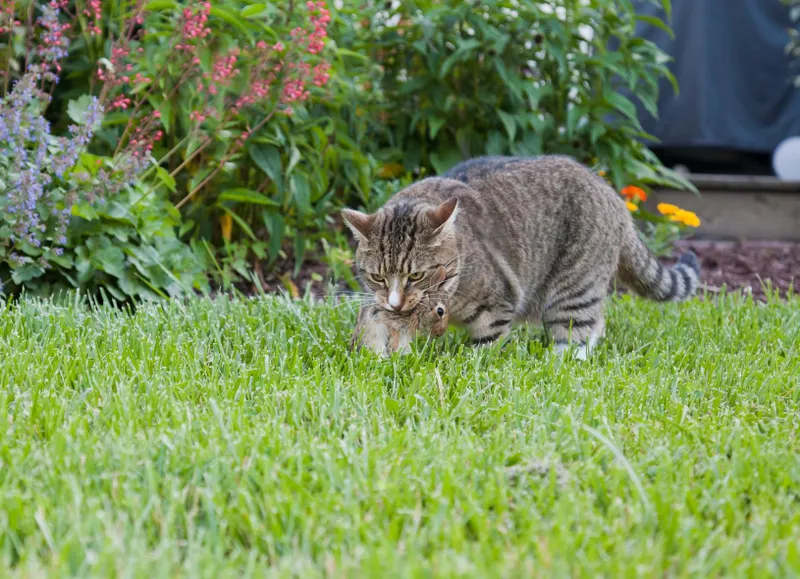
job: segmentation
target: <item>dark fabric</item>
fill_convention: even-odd
[[[639,24],[638,35],[654,42],[675,60],[670,66],[679,83],[680,93],[676,96],[668,81],[662,80],[658,121],[639,106],[639,117],[645,130],[659,138],[661,147],[709,147],[769,153],[785,138],[800,134],[800,89],[793,87],[790,63],[784,51],[789,39],[787,31],[791,24],[787,7],[778,0],[672,0],[672,27],[676,37],[673,41],[664,30],[643,22]],[[659,9],[645,0],[635,0],[639,13],[663,17]]]

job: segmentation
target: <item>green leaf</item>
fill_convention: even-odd
[[[310,200],[310,189],[308,181],[305,175],[300,173],[292,175],[291,180],[292,192],[295,204],[301,214],[306,214],[311,211]]]
[[[430,153],[430,161],[438,175],[443,174],[462,160],[460,153],[455,147],[441,151]]]
[[[221,193],[218,198],[219,201],[230,201],[278,207],[281,205],[280,204],[263,194],[246,188],[232,188]]]
[[[152,0],[145,5],[144,10],[148,12],[154,12],[168,10],[173,10],[178,8],[178,4],[172,0]]]
[[[485,149],[486,154],[496,156],[503,155],[506,151],[507,144],[506,137],[502,135],[499,131],[491,131],[488,136]]]
[[[343,48],[336,48],[336,54],[340,56],[355,58],[364,62],[369,62],[370,59],[367,55]]]
[[[670,27],[662,20],[656,17],[648,15],[638,14],[635,16],[635,20],[645,22],[664,31],[669,35],[671,39],[675,39],[674,33]]]
[[[248,152],[251,158],[256,164],[275,184],[279,193],[283,193],[283,169],[281,157],[278,149],[270,145],[253,144],[249,147]]]
[[[583,115],[586,113],[586,109],[584,107],[576,106],[572,106],[569,110],[567,116],[567,137],[571,139],[573,136],[577,127],[578,123]]]
[[[672,1],[670,0],[662,0],[661,3],[665,12],[667,20],[671,20],[672,12]]]
[[[444,124],[446,120],[443,118],[434,116],[430,118],[428,122],[429,126],[429,137],[432,141],[436,136],[441,128]]]
[[[620,94],[615,92],[610,92],[607,97],[610,104],[618,111],[631,120],[638,122],[636,106],[627,98]]]
[[[158,177],[160,182],[172,192],[176,192],[176,181],[164,167],[158,166],[156,170],[157,177]]]
[[[91,95],[83,95],[77,99],[69,101],[67,109],[68,117],[78,125],[85,125],[87,120],[86,116],[89,106],[94,100]]]
[[[460,43],[460,46],[450,55],[443,61],[439,74],[441,77],[445,77],[453,66],[455,64],[461,60],[465,60],[469,58],[469,52],[480,46],[481,43],[475,39],[470,39]]]
[[[510,142],[514,142],[516,135],[517,125],[515,117],[510,114],[498,109],[497,112],[505,128]]]
[[[22,266],[11,270],[11,276],[15,285],[20,285],[27,281],[40,277],[44,272],[41,268],[33,264],[26,264]]]
[[[96,210],[88,203],[83,202],[81,203],[77,203],[72,206],[71,213],[72,215],[91,221],[98,218],[98,214]]]
[[[298,148],[292,144],[290,157],[289,162],[287,168],[287,175],[290,174],[300,161],[302,157],[300,152]]]
[[[89,251],[89,256],[92,264],[99,269],[117,278],[123,277],[125,269],[124,263],[125,259],[125,254],[120,248],[116,246],[105,236],[92,238],[87,241],[86,246]]]
[[[294,269],[294,276],[296,277],[300,271],[304,260],[306,248],[306,240],[304,235],[297,233],[294,240],[294,260],[295,264]]]
[[[590,141],[592,145],[596,144],[601,137],[606,133],[606,128],[602,123],[595,122],[592,126],[590,133]]]
[[[217,5],[211,7],[210,15],[226,22],[232,25],[248,36],[252,36],[252,30],[248,27],[247,23],[240,18],[235,12],[224,6]]]
[[[267,6],[263,3],[257,3],[245,7],[240,11],[240,15],[245,18],[253,18],[261,15],[267,11]]]
[[[285,222],[280,214],[267,211],[263,211],[262,218],[269,235],[268,251],[270,263],[273,263],[277,258],[281,248],[285,233]]]

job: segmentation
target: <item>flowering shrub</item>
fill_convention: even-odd
[[[26,54],[27,67],[0,102],[0,163],[3,193],[0,197],[0,283],[4,292],[15,292],[24,287],[35,293],[71,286],[95,290],[103,286],[116,299],[172,294],[176,295],[204,285],[202,272],[186,263],[191,251],[174,236],[175,218],[168,213],[153,214],[152,207],[160,202],[156,199],[145,212],[124,202],[147,163],[147,146],[135,144],[111,158],[92,155],[88,149],[105,113],[103,97],[85,96],[70,103],[67,115],[75,124],[69,126],[64,137],[54,135],[45,114],[69,47],[71,24],[61,18],[67,2],[55,1],[38,6],[39,13],[28,35],[37,39],[35,54]],[[17,34],[18,21],[2,29],[10,35]],[[13,19],[13,13],[4,5],[1,18]],[[138,218],[145,213],[150,218],[146,221]],[[158,260],[157,267],[150,267],[153,260]],[[169,249],[170,256],[160,255]]]
[[[226,253],[239,259],[275,261],[282,252],[292,251],[298,264],[327,228],[327,220],[350,190],[368,196],[372,163],[361,145],[367,123],[354,115],[360,101],[357,86],[346,77],[370,66],[327,47],[331,14],[323,1],[252,5],[246,2],[232,1],[181,5],[171,2],[139,4],[122,19],[137,23],[130,32],[113,30],[106,35],[117,39],[91,79],[102,84],[110,109],[101,135],[109,154],[142,145],[160,167],[145,174],[150,190],[168,191],[186,220],[184,232],[203,248],[222,248],[221,264],[226,264]],[[237,245],[244,243],[250,250],[242,252]],[[335,76],[346,67],[348,75]]]
[[[668,57],[653,44],[635,36],[636,13],[631,2],[552,0],[487,0],[479,3],[450,0],[400,0],[392,4],[376,3],[363,12],[362,33],[352,41],[354,49],[371,53],[386,71],[382,82],[387,101],[379,146],[386,163],[401,163],[400,170],[442,172],[463,159],[485,154],[539,155],[545,153],[568,154],[607,173],[609,181],[618,189],[631,182],[693,188],[681,175],[666,169],[641,141],[648,138],[638,121],[636,104],[621,94],[622,87],[632,90],[645,110],[655,114],[659,82],[664,78],[674,80],[667,66]]]

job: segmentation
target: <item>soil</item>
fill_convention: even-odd
[[[663,263],[672,264],[680,254],[689,249],[696,253],[701,263],[701,281],[707,291],[717,293],[725,289],[729,291],[739,289],[752,294],[753,298],[760,301],[765,301],[768,294],[777,292],[780,296],[785,298],[790,288],[797,294],[797,287],[800,282],[800,243],[755,241],[748,242],[696,241],[682,241],[675,245],[672,258],[664,258]]]
[[[785,298],[791,286],[797,294],[797,286],[800,282],[800,243],[778,242],[746,242],[700,241],[680,241],[675,245],[672,255],[661,259],[664,264],[671,265],[679,255],[690,249],[696,253],[701,263],[701,278],[702,288],[711,293],[718,293],[724,290],[731,291],[740,289],[751,294],[755,300],[765,301],[768,292],[776,292]],[[316,298],[322,298],[329,294],[330,274],[326,265],[318,261],[308,261],[296,277],[285,274],[281,275],[275,272],[292,272],[293,262],[279,263],[271,273],[260,273],[261,285],[269,292],[285,291],[297,297],[309,292]],[[341,280],[333,286],[333,293],[344,294],[353,291]],[[251,285],[238,287],[245,293],[256,293]]]

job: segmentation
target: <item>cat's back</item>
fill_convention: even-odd
[[[580,199],[602,198],[618,204],[619,198],[609,186],[597,175],[580,163],[570,157],[561,155],[547,155],[538,157],[480,157],[463,162],[450,169],[443,177],[463,183],[469,187],[486,195],[498,195],[504,197],[520,197],[520,200],[552,200],[560,203],[567,198]]]

